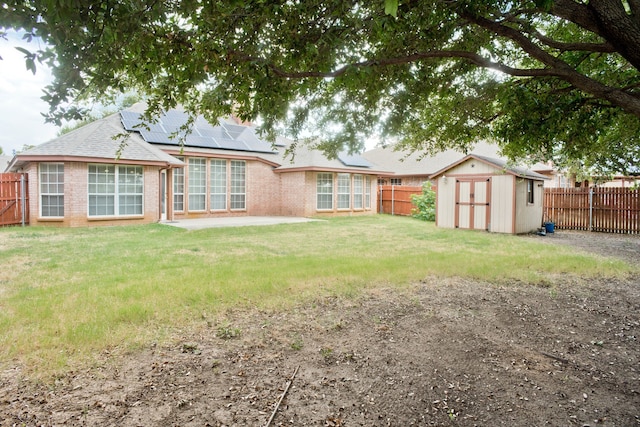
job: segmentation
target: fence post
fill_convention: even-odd
[[[21,224],[23,228],[25,225],[26,208],[25,183],[25,178],[24,174],[21,174],[20,180],[21,196],[21,219],[22,217]]]
[[[392,216],[394,215],[395,205],[395,186],[392,186],[392,197],[391,195],[392,207],[391,211]]]
[[[589,206],[589,231],[592,232],[593,230],[593,187],[589,187],[589,196],[588,200]]]
[[[380,213],[384,213],[383,210],[383,187],[381,184],[379,187],[379,211]]]

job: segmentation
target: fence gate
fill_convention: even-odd
[[[0,226],[23,224],[28,223],[28,178],[27,174],[13,173],[0,173]]]
[[[416,206],[412,204],[411,197],[413,194],[418,195],[422,194],[422,187],[418,186],[409,186],[385,185],[378,188],[378,198],[379,204],[378,209],[378,213],[383,213],[387,214],[408,216],[412,214],[412,210]]]

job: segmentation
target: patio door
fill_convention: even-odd
[[[491,182],[490,177],[475,177],[473,178],[460,178],[456,179],[456,192],[455,225],[456,228],[468,229],[489,230],[490,214]]]

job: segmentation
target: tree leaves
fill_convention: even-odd
[[[364,140],[374,133],[409,150],[431,152],[452,147],[468,150],[478,139],[497,138],[508,155],[537,159],[572,159],[602,167],[630,162],[639,150],[640,110],[640,76],[632,49],[618,48],[633,34],[640,34],[640,25],[624,17],[624,34],[614,25],[593,29],[596,18],[609,23],[617,0],[599,0],[597,9],[576,1],[524,0],[454,1],[430,0],[373,2],[356,0],[310,0],[294,2],[265,2],[261,0],[146,2],[115,1],[107,3],[77,0],[52,3],[47,0],[13,3],[0,10],[0,28],[23,28],[26,40],[42,39],[47,47],[32,53],[22,49],[28,70],[35,72],[36,60],[51,65],[55,81],[46,89],[45,98],[51,106],[47,119],[55,122],[83,114],[68,104],[75,100],[110,97],[131,89],[147,96],[150,113],[182,104],[191,112],[205,114],[210,120],[232,112],[247,120],[259,119],[265,132],[273,137],[276,130],[288,130],[292,136],[310,135],[328,154],[361,149]]]
[[[25,55],[25,62],[27,70],[31,71],[35,76],[36,72],[36,66],[35,64],[36,54],[32,53],[26,49],[25,49],[21,47],[15,47],[16,49]]]
[[[396,17],[397,15],[398,6],[399,0],[385,0],[385,14],[392,15],[390,16]]]

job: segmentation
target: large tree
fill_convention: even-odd
[[[368,135],[379,134],[385,141],[398,140],[402,147],[430,152],[450,147],[467,148],[480,138],[496,138],[510,157],[570,159],[615,170],[626,170],[640,160],[640,0],[253,0],[119,0],[99,1],[73,0],[6,1],[0,9],[0,27],[24,30],[27,38],[40,37],[48,47],[25,52],[28,68],[35,70],[38,60],[52,66],[55,80],[45,95],[51,106],[50,121],[77,114],[69,102],[131,89],[149,95],[150,112],[183,104],[188,110],[214,118],[234,113],[247,120],[260,118],[266,132],[282,125],[295,134],[314,127],[322,138],[321,148],[332,154],[344,146],[356,151]]]

